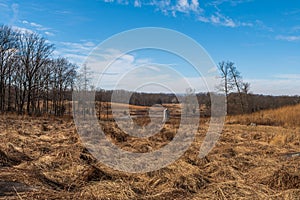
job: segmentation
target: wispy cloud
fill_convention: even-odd
[[[19,13],[19,4],[14,3],[11,5],[12,13],[13,11],[13,16],[11,20],[10,21],[11,25],[12,24],[16,21],[17,21]]]
[[[266,25],[263,21],[259,20],[255,20],[254,25],[255,27],[261,30],[267,31],[270,32],[274,32],[273,28],[269,26]]]
[[[254,93],[272,95],[299,95],[300,93],[300,88],[296,86],[300,85],[300,74],[276,74],[271,76],[271,78],[265,79],[248,79],[244,80],[251,83],[251,91]]]
[[[37,31],[41,31],[42,32],[46,35],[49,36],[54,36],[55,34],[49,30],[51,30],[51,28],[49,28],[35,22],[30,22],[26,20],[22,20],[24,21],[19,21],[26,26],[27,26]]]
[[[126,5],[132,5],[135,7],[150,6],[155,7],[155,10],[160,11],[165,14],[167,15],[171,15],[175,16],[180,13],[188,14],[199,13],[203,10],[200,8],[199,1],[197,0],[178,0],[174,1],[168,0],[163,1],[161,0],[154,0],[148,1],[136,0],[132,1],[124,0],[103,0],[104,2],[109,3],[116,3]]]
[[[251,83],[251,91],[254,93],[272,95],[299,95],[300,91],[299,87],[297,87],[300,83],[300,78],[292,77],[290,75],[286,75],[287,78],[283,78],[285,75],[281,75],[283,76],[281,77],[270,79],[254,79],[244,80]]]
[[[281,40],[291,42],[300,41],[300,35],[296,36],[295,35],[291,36],[279,35],[274,38],[277,40]]]
[[[137,7],[141,7],[142,4],[140,0],[135,0],[134,2],[134,6]]]
[[[82,65],[89,54],[93,49],[96,45],[95,43],[90,41],[85,40],[81,40],[83,41],[75,43],[73,42],[54,42],[56,45],[56,50],[54,51],[54,55],[57,56],[62,56],[68,58],[70,61],[79,65]]]
[[[199,16],[197,19],[202,22],[206,23],[210,23],[214,25],[221,26],[229,27],[233,28],[241,26],[245,26],[252,27],[253,25],[252,23],[248,23],[236,21],[232,19],[229,17],[225,16],[218,12],[216,12],[209,17]]]
[[[300,30],[300,26],[295,26],[291,28],[291,32],[294,33],[299,32]]]
[[[250,2],[254,1],[252,0],[216,0],[212,1],[206,4],[216,6],[218,6],[224,3],[228,3],[232,6],[237,6],[239,4]]]
[[[0,7],[7,8],[9,7],[8,4],[0,2]]]
[[[282,13],[285,15],[296,15],[300,13],[300,9],[296,9]]]
[[[58,10],[54,11],[55,14],[62,15],[68,15],[72,14],[72,12],[68,10]]]
[[[29,22],[25,20],[21,22],[24,24],[28,24],[33,27],[38,29],[39,30],[43,29],[44,31],[44,27],[41,25],[34,22]]]
[[[273,76],[276,78],[283,79],[291,79],[289,80],[294,79],[300,80],[300,74],[281,74]]]
[[[240,0],[236,1],[230,0],[217,0],[212,2],[205,5],[200,5],[201,1],[197,0],[174,0],[176,1],[168,0],[163,1],[161,0],[154,0],[148,1],[136,0],[132,1],[124,0],[103,0],[104,2],[109,3],[116,3],[126,5],[130,5],[135,7],[150,6],[154,7],[154,10],[159,11],[166,15],[170,15],[176,18],[180,14],[186,14],[184,15],[194,16],[197,20],[201,22],[208,23],[218,26],[222,26],[234,28],[237,27],[246,26],[250,27],[254,24],[246,22],[242,22],[233,19],[228,16],[224,15],[218,7],[221,3],[229,3],[233,6],[236,6],[238,4],[248,2],[252,0]],[[212,10],[211,14],[207,14],[205,7],[209,7],[208,10]]]
[[[48,36],[55,36],[55,34],[51,32],[45,31],[45,34]]]
[[[156,63],[152,57],[142,56],[137,52],[124,54],[120,51],[116,49],[97,49],[86,61],[87,66],[92,70],[94,75],[91,81],[96,87],[100,87],[106,89],[123,89],[131,91],[137,91],[135,90],[150,92],[169,92],[184,93],[187,88],[194,88],[198,91],[207,91],[206,85],[202,78],[198,77],[188,77],[178,71],[174,65],[169,63]],[[214,83],[216,76],[206,78],[206,81],[210,81],[210,85]]]
[[[34,33],[34,31],[33,31],[30,29],[29,29],[22,27],[16,26],[12,26],[12,29],[16,31],[19,31],[21,33]]]

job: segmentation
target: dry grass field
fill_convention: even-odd
[[[252,115],[229,117],[221,136],[215,148],[203,159],[198,158],[199,148],[208,128],[207,120],[201,120],[195,140],[189,149],[179,160],[164,168],[156,171],[140,174],[132,174],[116,171],[98,163],[82,144],[75,127],[74,122],[70,119],[46,118],[36,118],[8,115],[0,117],[0,199],[146,199],[252,199],[300,199],[300,156],[291,153],[300,152],[300,128],[299,124],[300,114],[300,106],[295,106],[257,113]],[[110,120],[101,122],[107,136],[116,144],[127,151],[140,152],[148,152],[163,146],[172,140],[176,131],[178,119],[171,119],[157,135],[146,139],[140,139],[129,136],[123,133],[114,122]],[[137,123],[144,124],[143,118],[139,118]],[[256,123],[258,126],[248,126],[249,123]]]
[[[246,124],[255,123],[259,125],[279,126],[286,127],[300,127],[300,104],[299,104],[295,106],[288,106],[273,110],[263,111],[262,111],[248,115],[242,115],[231,117],[229,117],[229,121],[232,123],[241,124]]]

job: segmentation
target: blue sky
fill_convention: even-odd
[[[171,1],[147,0],[88,0],[84,1],[66,0],[58,0],[46,1],[30,0],[22,1],[0,0],[0,23],[9,25],[24,30],[30,30],[40,33],[56,46],[55,55],[67,57],[74,62],[82,64],[89,52],[101,42],[115,34],[131,29],[145,27],[160,27],[172,29],[187,35],[202,45],[216,63],[223,60],[229,60],[234,62],[246,81],[251,83],[253,93],[281,95],[300,95],[300,1],[278,0],[274,1],[266,0],[175,0]],[[193,78],[193,72],[183,60],[163,53],[142,51],[143,52],[134,52],[126,57],[125,64],[134,65],[137,61],[146,60],[150,63],[158,66],[162,64],[177,66],[179,71],[187,78]]]

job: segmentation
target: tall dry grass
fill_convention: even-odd
[[[228,123],[250,125],[248,124],[254,123],[258,125],[283,126],[281,127],[300,127],[300,104],[292,106],[288,106],[276,109],[271,110],[267,110],[254,113],[245,115],[230,116],[227,118],[228,122]]]

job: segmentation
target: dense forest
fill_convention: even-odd
[[[36,33],[21,31],[8,26],[2,25],[0,28],[0,113],[11,112],[33,115],[52,114],[57,116],[61,116],[67,114],[71,114],[72,91],[81,87],[87,89],[87,81],[83,80],[85,71],[80,71],[78,66],[67,59],[61,57],[57,58],[53,57],[54,45],[49,43],[46,39]],[[222,62],[219,66],[221,77],[229,84],[230,77],[226,76],[232,72],[232,84],[224,87],[227,98],[228,108],[228,113],[232,114],[249,113],[265,109],[277,108],[286,105],[290,105],[300,103],[300,98],[297,96],[292,97],[286,96],[278,96],[280,97],[257,95],[248,93],[249,83],[243,83],[241,88],[237,87],[236,91],[230,90],[234,85],[238,86],[237,81],[240,77],[238,71],[233,67],[232,63],[226,63]],[[156,104],[173,103],[178,103],[178,100],[174,94],[165,94],[159,93],[155,94],[143,93],[133,93],[130,100],[130,104],[149,106]],[[210,109],[210,93],[201,93],[197,94],[199,105],[206,107],[205,115],[209,117]],[[110,102],[112,91],[108,91],[101,89],[96,89],[96,101],[103,102]],[[127,93],[127,91],[120,90],[114,92]]]

